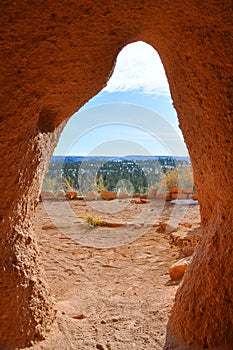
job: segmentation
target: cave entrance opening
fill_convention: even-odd
[[[118,194],[125,191],[128,195],[137,194],[148,194],[153,190],[165,191],[165,187],[176,188],[180,185],[186,188],[193,188],[192,172],[188,152],[178,125],[176,112],[172,104],[172,100],[165,72],[159,56],[153,47],[143,42],[136,42],[128,45],[119,53],[114,71],[105,88],[81,108],[68,122],[61,135],[52,157],[47,174],[44,180],[42,191],[44,197],[53,197],[54,195],[60,199],[68,192],[74,192],[67,196],[79,196],[98,197],[103,189]],[[185,166],[187,171],[174,171]],[[173,172],[169,179],[164,174]],[[184,194],[180,199],[188,197]]]
[[[144,334],[151,334],[150,345],[154,349],[153,330],[158,329],[158,342],[163,343],[168,315],[177,286],[170,286],[172,290],[164,294],[164,285],[170,280],[166,273],[175,256],[178,256],[177,248],[169,248],[168,235],[171,227],[179,224],[187,213],[188,206],[171,205],[167,200],[192,201],[192,171],[186,147],[180,132],[165,73],[159,57],[155,50],[146,43],[137,42],[126,47],[119,54],[113,74],[106,87],[69,120],[61,136],[50,163],[44,182],[41,196],[43,207],[37,217],[38,222],[44,223],[44,208],[52,225],[48,222],[42,226],[43,245],[42,250],[49,284],[58,297],[67,301],[58,306],[58,310],[72,315],[78,319],[90,318],[93,323],[102,325],[98,329],[99,334],[109,325],[110,342],[112,342],[116,332],[113,320],[119,320],[122,338],[127,341],[128,335],[124,333],[129,327],[132,334],[130,342],[135,341],[136,346],[142,347]],[[54,250],[52,255],[43,254],[48,244]],[[86,329],[87,335],[86,339],[93,337],[90,329]],[[74,314],[74,310],[79,310],[78,315]],[[80,293],[77,298],[77,287]]]

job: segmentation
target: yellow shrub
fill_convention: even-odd
[[[100,225],[101,221],[101,218],[97,216],[93,216],[92,214],[88,214],[85,218],[86,221],[88,225],[95,227],[96,226]]]

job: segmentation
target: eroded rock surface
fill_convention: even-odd
[[[10,349],[29,344],[32,340],[40,339],[54,318],[47,289],[43,281],[43,274],[31,227],[31,220],[40,190],[40,185],[54,147],[67,119],[104,86],[113,68],[118,53],[126,44],[138,40],[144,40],[158,50],[166,71],[175,107],[178,113],[181,128],[191,156],[198,198],[201,206],[202,225],[204,237],[198,246],[176,298],[168,328],[167,347],[174,349],[231,349],[233,341],[233,290],[231,261],[233,248],[232,209],[232,106],[231,102],[232,90],[232,10],[230,1],[186,2],[179,0],[171,2],[150,0],[145,2],[125,1],[87,1],[67,2],[54,0],[23,3],[17,0],[1,2],[2,39],[1,76],[2,83],[1,146],[0,152],[1,168],[1,242],[0,251],[2,271],[1,275],[0,336],[2,349]]]

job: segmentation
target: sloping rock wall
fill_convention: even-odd
[[[11,349],[30,344],[32,340],[40,339],[54,319],[54,313],[48,291],[44,282],[41,264],[31,228],[31,222],[38,197],[41,182],[57,140],[66,120],[103,87],[112,71],[117,54],[126,44],[140,39],[150,44],[159,52],[167,74],[175,107],[178,113],[180,123],[191,157],[201,212],[204,237],[188,269],[178,294],[168,327],[167,348],[178,349],[230,349],[233,342],[232,265],[233,236],[232,231],[232,137],[233,133],[231,112],[232,82],[231,78],[232,68],[232,13],[230,1],[153,1],[90,1],[20,1],[10,1],[2,1],[0,5],[2,30],[1,71],[2,91],[1,116],[1,147],[0,151],[1,171],[1,227],[0,256],[1,261],[0,348]]]

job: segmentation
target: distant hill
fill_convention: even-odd
[[[113,161],[119,161],[123,160],[138,161],[155,160],[164,159],[173,159],[179,161],[183,161],[190,162],[190,158],[188,157],[174,156],[150,156],[132,155],[128,155],[123,157],[118,157],[98,156],[52,156],[51,158],[51,162],[71,162],[69,163],[75,162],[73,163],[87,161],[89,160],[93,162],[108,161],[112,160]]]

